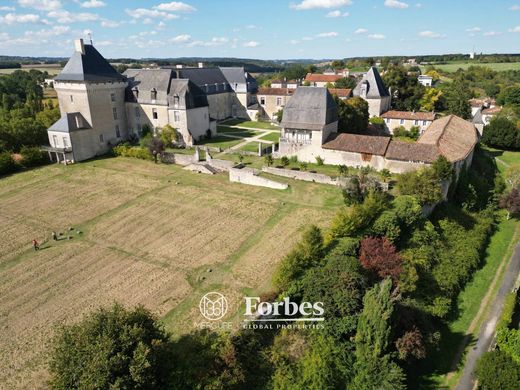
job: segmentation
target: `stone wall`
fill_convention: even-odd
[[[162,158],[162,162],[176,164],[185,166],[199,161],[198,159],[198,155],[189,155],[173,153],[168,152],[164,152]]]
[[[260,171],[251,168],[247,168],[242,166],[238,166],[229,169],[229,181],[234,182],[256,186],[260,186],[275,189],[279,189],[283,190],[288,188],[288,183],[281,183],[259,176]]]
[[[281,168],[267,167],[263,167],[261,171],[279,176],[287,177],[292,179],[318,183],[323,184],[335,185],[337,186],[345,184],[345,179],[334,179],[331,177],[324,174],[315,173],[303,171],[296,171],[288,169]]]

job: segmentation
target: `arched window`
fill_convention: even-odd
[[[151,100],[156,100],[157,98],[157,91],[154,87],[151,91]]]
[[[137,87],[134,87],[132,90],[133,94],[136,100],[137,98],[138,100],[139,92],[139,91]]]

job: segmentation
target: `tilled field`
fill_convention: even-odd
[[[71,166],[49,166],[0,179],[0,335],[0,388],[44,388],[48,376],[46,366],[50,342],[57,326],[78,321],[91,310],[117,301],[129,306],[143,304],[159,316],[174,334],[188,333],[201,318],[198,308],[199,299],[205,292],[216,289],[227,296],[233,309],[228,316],[234,318],[245,289],[259,293],[269,290],[271,275],[277,263],[301,235],[302,227],[310,223],[327,224],[341,200],[339,190],[313,184],[291,182],[290,191],[278,191],[229,183],[226,175],[197,175],[174,166],[156,165],[147,161],[118,158],[98,160]],[[41,251],[33,251],[30,243],[34,237],[41,243]],[[51,241],[50,234],[53,230],[62,234],[59,242]]]

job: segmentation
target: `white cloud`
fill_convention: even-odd
[[[0,11],[14,11],[15,9],[14,7],[6,6],[1,6],[0,9]]]
[[[5,24],[10,25],[16,23],[36,23],[40,22],[40,18],[39,15],[33,14],[20,14],[8,13],[8,14],[1,16],[0,17],[0,24]]]
[[[45,29],[37,31],[27,31],[23,34],[27,37],[32,37],[40,39],[44,39],[57,36],[63,35],[69,33],[71,27],[67,26],[55,26],[50,29]]]
[[[400,1],[394,0],[385,0],[384,3],[385,6],[390,8],[394,8],[405,9],[409,7],[410,6],[406,3]]]
[[[260,45],[259,42],[253,41],[248,41],[243,44],[244,47],[248,47],[252,48],[256,47]]]
[[[315,38],[312,37],[307,36],[303,37],[302,36],[302,41],[311,41]]]
[[[95,43],[97,47],[98,46],[111,46],[115,44],[111,41],[109,40],[105,40],[103,41],[98,41]]]
[[[190,41],[191,40],[191,36],[187,34],[183,34],[174,37],[169,40],[170,42],[175,43],[185,43]]]
[[[188,47],[203,46],[207,47],[220,46],[224,44],[229,42],[229,39],[224,37],[213,37],[210,41],[206,41],[198,40],[189,42],[186,46]]]
[[[18,0],[18,4],[23,7],[37,9],[35,10],[48,11],[57,10],[61,8],[61,4],[60,0]]]
[[[437,39],[447,37],[445,36],[447,35],[438,33],[428,30],[424,31],[421,31],[419,34],[420,37],[430,38],[433,39]]]
[[[196,8],[188,4],[181,2],[171,2],[169,3],[162,3],[158,5],[153,7],[154,8],[158,10],[164,11],[181,12],[191,12],[196,11]]]
[[[116,21],[109,20],[107,19],[103,19],[100,24],[101,24],[102,27],[113,28],[119,27],[121,24],[120,22]]]
[[[480,32],[481,30],[481,28],[479,27],[474,27],[466,29],[467,32],[471,32],[475,33],[476,32]]]
[[[294,40],[290,40],[289,43],[293,45],[299,44],[301,42],[298,40],[292,39]]]
[[[94,8],[105,7],[106,5],[106,3],[102,1],[98,0],[90,0],[80,3],[80,6],[84,8]]]
[[[369,34],[368,37],[370,39],[379,40],[386,39],[386,36],[382,34]]]
[[[498,36],[502,34],[502,32],[490,31],[483,33],[483,36],[489,37]]]
[[[520,5],[514,5],[510,7],[509,10],[516,11],[520,10]]]
[[[162,11],[142,8],[135,9],[125,9],[125,12],[134,19],[145,18],[145,19],[156,18],[165,20],[169,20],[179,18],[179,16],[177,15]]]
[[[96,21],[100,19],[99,15],[90,13],[74,13],[64,10],[58,10],[56,11],[52,11],[47,13],[47,17],[55,19],[58,23],[67,24],[65,23],[81,22]]]
[[[508,29],[509,32],[516,33],[520,33],[520,25],[518,26],[517,26],[513,28]]]
[[[368,33],[368,30],[364,28],[359,28],[353,32],[356,34],[364,34]]]
[[[337,37],[338,35],[338,33],[336,32],[326,32],[322,33],[316,34],[316,37],[321,38],[333,37]]]
[[[259,27],[253,24],[248,24],[250,25],[246,25],[245,28],[248,29],[256,29]]]
[[[349,13],[347,12],[342,13],[341,11],[337,10],[333,11],[331,11],[325,15],[327,16],[325,17],[331,18],[344,17],[349,16]]]
[[[327,9],[332,8],[337,8],[353,4],[351,0],[303,0],[302,2],[297,4],[291,3],[290,8],[298,10],[306,10],[310,9],[323,8]]]

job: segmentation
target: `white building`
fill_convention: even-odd
[[[362,79],[353,90],[353,95],[361,97],[368,102],[369,108],[369,113],[370,117],[380,116],[380,114],[389,110],[391,103],[391,96],[382,79],[376,67],[371,67],[363,77]]]
[[[431,76],[425,75],[419,75],[418,78],[418,82],[422,85],[426,87],[431,87],[433,83],[433,79]]]

